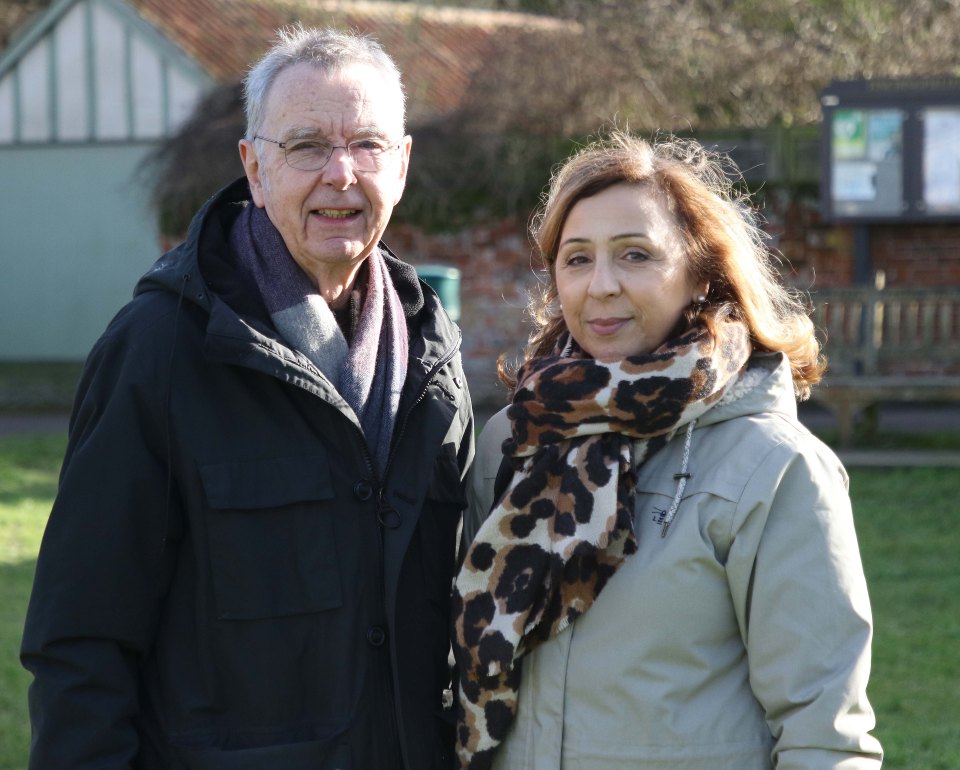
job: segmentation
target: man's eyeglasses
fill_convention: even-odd
[[[378,139],[361,139],[350,142],[346,145],[335,145],[319,139],[295,139],[284,142],[257,135],[253,138],[276,144],[283,151],[286,162],[291,168],[307,171],[319,171],[328,163],[335,149],[345,149],[350,156],[354,169],[363,172],[375,172],[382,168],[391,154],[401,147],[402,143],[390,144]]]

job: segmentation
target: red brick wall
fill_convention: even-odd
[[[872,252],[874,267],[885,271],[887,287],[931,287],[960,286],[960,225],[911,225],[901,227],[887,226],[873,228],[872,236]]]
[[[530,330],[525,314],[528,292],[536,286],[536,277],[531,263],[533,252],[522,223],[506,221],[476,227],[451,234],[426,234],[410,227],[392,225],[384,239],[400,257],[416,265],[441,264],[459,268],[461,272],[460,295],[461,311],[460,324],[464,334],[462,353],[464,365],[474,400],[488,410],[506,402],[506,392],[496,377],[497,358],[502,352],[513,358],[522,349]]]
[[[763,212],[766,230],[770,237],[770,248],[782,257],[781,268],[785,282],[807,291],[819,287],[849,286],[853,279],[853,241],[851,228],[833,228],[821,220],[815,201],[806,201],[794,199],[781,200],[772,195],[767,197]]]
[[[767,220],[766,228],[772,235],[772,246],[786,259],[783,266],[785,280],[803,289],[843,287],[854,285],[854,227],[850,225],[832,225],[821,220],[814,201],[790,201],[784,204],[769,198],[764,213]],[[873,271],[884,271],[886,287],[933,288],[960,285],[960,224],[869,225],[871,264]]]

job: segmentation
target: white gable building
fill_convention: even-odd
[[[139,166],[149,153],[185,119],[214,80],[121,0],[61,0],[50,7],[0,58],[0,327],[0,360],[68,360],[81,358],[131,291],[136,280],[158,255],[158,234]]]

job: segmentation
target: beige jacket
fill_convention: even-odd
[[[702,417],[691,437],[688,481],[676,516],[664,539],[658,522],[673,500],[683,457],[684,431],[639,469],[636,523],[640,549],[624,563],[589,611],[569,628],[523,658],[518,717],[495,759],[496,770],[878,770],[882,749],[871,733],[875,716],[864,692],[869,674],[872,619],[848,495],[846,473],[835,455],[798,422],[789,366],[780,355],[756,356],[739,398],[726,399]],[[510,433],[505,411],[493,416],[483,431],[471,477],[466,535],[471,537],[490,508],[502,441]]]

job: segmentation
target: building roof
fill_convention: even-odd
[[[300,22],[307,26],[336,26],[375,36],[395,59],[404,75],[412,121],[451,111],[461,102],[473,75],[492,56],[494,41],[505,36],[548,33],[575,34],[579,28],[576,23],[530,14],[421,5],[413,2],[376,2],[364,0],[123,0],[216,81],[223,84],[241,79],[247,69],[270,45],[278,28]],[[43,10],[61,14],[72,4],[67,0],[0,0],[0,47],[14,42],[32,23],[43,23]]]

